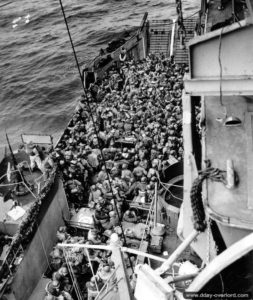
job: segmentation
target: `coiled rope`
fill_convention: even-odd
[[[205,213],[204,207],[202,199],[202,184],[205,179],[211,179],[212,181],[221,182],[225,184],[226,184],[225,174],[226,172],[221,170],[217,168],[212,168],[211,165],[210,161],[206,161],[208,167],[204,170],[199,172],[199,176],[194,181],[191,190],[190,195],[192,211],[193,211],[194,226],[195,230],[202,232],[204,232],[207,226],[206,218]]]

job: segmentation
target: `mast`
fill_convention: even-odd
[[[14,168],[15,172],[15,178],[17,181],[19,183],[23,182],[28,190],[29,186],[30,188],[30,184],[26,181],[25,177],[22,172],[22,170],[17,167],[18,165],[17,161],[14,154],[9,140],[7,132],[6,133],[6,137],[8,145],[11,155]],[[18,184],[16,187],[17,190],[19,190],[20,184]]]
[[[6,134],[6,138],[11,155],[12,159],[12,160],[14,167],[15,171],[19,171],[17,169],[17,162],[12,149],[8,136],[7,132]]]

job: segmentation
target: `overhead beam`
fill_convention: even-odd
[[[253,76],[249,76],[227,77],[223,77],[221,81],[220,78],[211,77],[207,78],[204,77],[200,78],[190,79],[190,77],[187,73],[184,78],[184,85],[186,93],[192,96],[216,96],[220,95],[220,88],[221,86],[222,95],[226,96],[233,95],[253,95]]]

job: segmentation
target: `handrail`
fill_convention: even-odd
[[[170,57],[173,55],[174,51],[174,47],[175,33],[176,23],[176,19],[173,19],[172,31],[171,38],[170,53]]]

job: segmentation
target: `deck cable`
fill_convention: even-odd
[[[94,131],[98,141],[99,151],[100,149],[102,161],[105,167],[105,169],[107,176],[110,190],[112,194],[112,198],[114,203],[115,210],[119,219],[119,222],[124,242],[124,245],[127,245],[126,238],[122,224],[120,220],[121,220],[118,209],[117,204],[114,193],[113,192],[112,185],[109,172],[108,171],[106,167],[106,163],[102,149],[100,140],[97,129],[97,126],[95,122],[91,107],[90,102],[87,97],[86,101],[92,123],[94,127]],[[87,96],[87,92],[85,88],[78,60],[74,46],[70,32],[65,13],[64,8],[62,2],[62,0],[59,0],[63,16],[67,30],[73,53],[75,58],[76,64],[80,78],[84,94],[84,96]],[[130,265],[133,273],[134,273],[134,271],[132,263],[129,256]]]

